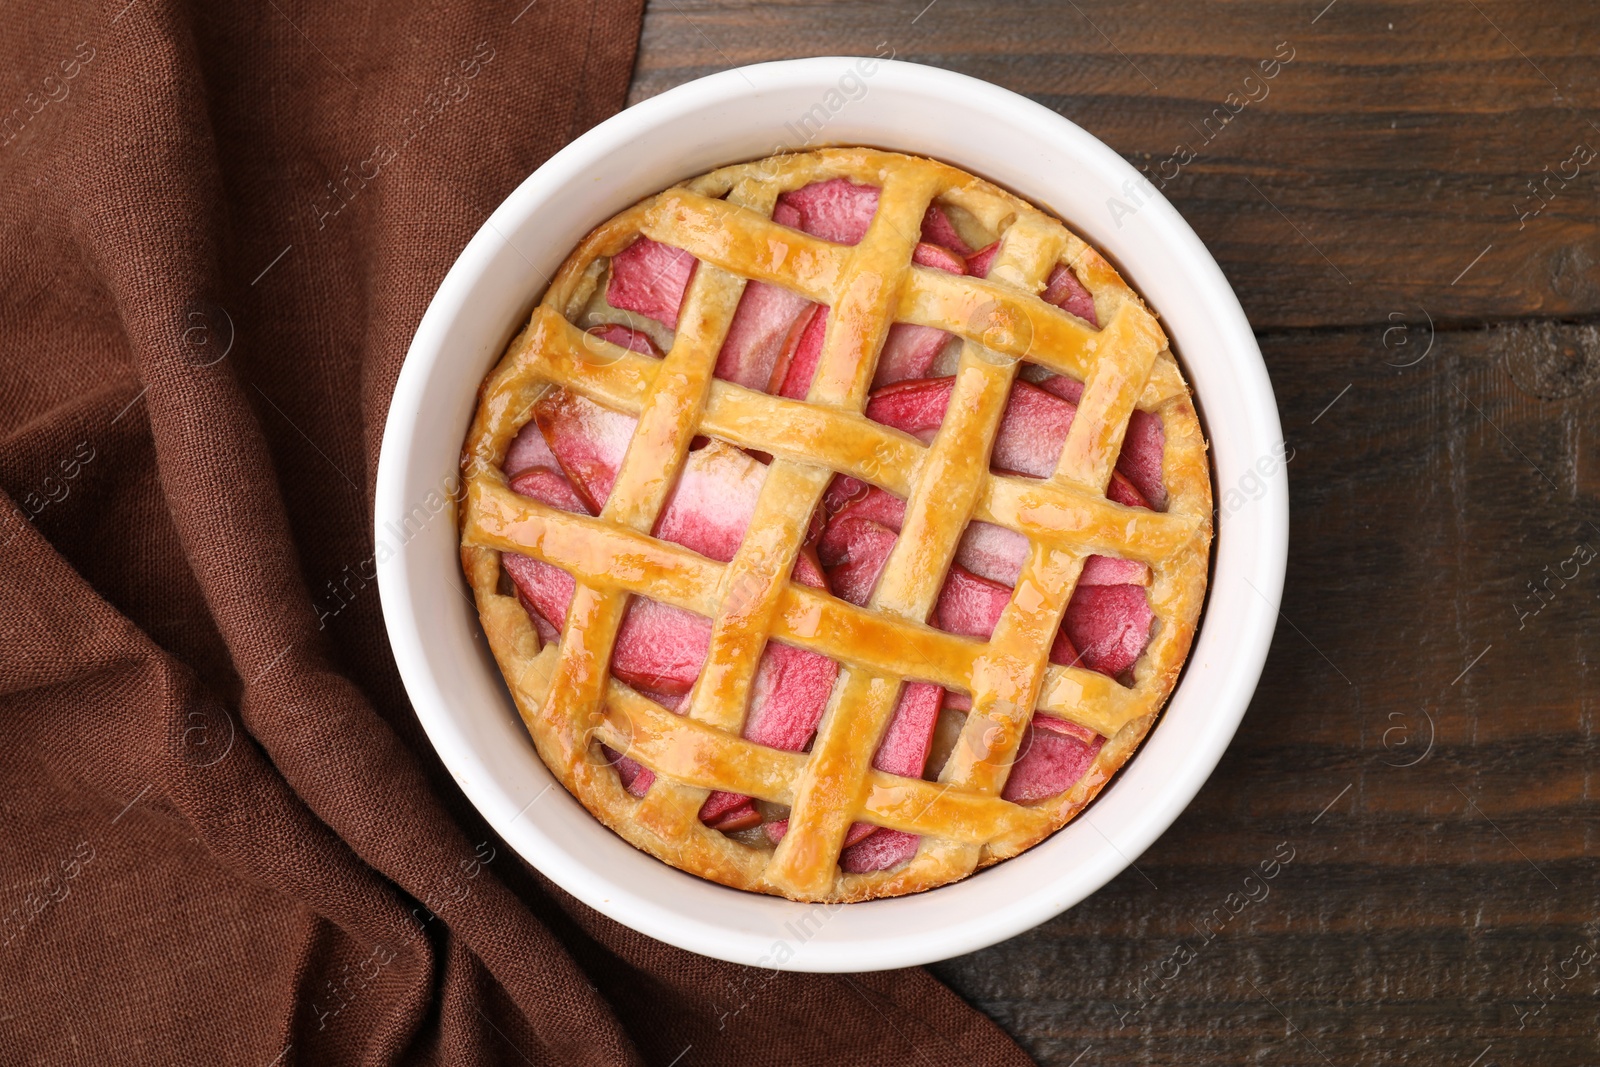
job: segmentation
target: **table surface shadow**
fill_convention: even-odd
[[[1281,619],[1263,679],[1235,741],[1192,807],[1127,871],[1084,903],[1025,935],[932,968],[1046,1065],[1299,1064],[1576,1065],[1600,1061],[1600,895],[1596,879],[1596,706],[1588,663],[1600,650],[1600,226],[1600,6],[1492,3],[1245,2],[1221,4],[911,2],[876,5],[668,0],[648,5],[631,100],[733,65],[809,54],[889,54],[986,78],[1056,109],[1147,171],[1215,254],[1254,324],[1275,388],[1288,444],[1292,547]],[[1218,486],[1224,507],[1253,507],[1254,485]],[[1244,80],[1275,55],[1282,63],[1264,92]],[[905,1062],[944,1062],[939,1050],[908,1048]]]

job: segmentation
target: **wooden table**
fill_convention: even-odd
[[[885,52],[983,77],[1055,108],[1158,177],[1177,171],[1164,190],[1209,246],[1239,294],[1268,362],[1290,446],[1292,550],[1281,621],[1258,693],[1230,751],[1191,808],[1130,870],[1066,915],[1001,945],[934,968],[1046,1064],[1289,1064],[1572,1065],[1600,1062],[1600,893],[1597,889],[1596,712],[1587,659],[1600,652],[1600,332],[1600,196],[1600,7],[1579,4],[1279,2],[1170,4],[925,1],[876,5],[661,0],[648,6],[633,99],[730,65],[802,55]],[[1273,55],[1290,55],[1264,95],[1244,78]],[[1225,124],[1205,121],[1232,93],[1257,95]],[[1270,882],[1246,878],[1275,856],[1291,858]],[[906,1062],[945,1062],[939,1049],[908,1049]],[[1184,143],[1197,154],[1187,165],[1162,164]]]

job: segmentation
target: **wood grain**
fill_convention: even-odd
[[[1590,663],[1600,657],[1600,554],[1600,525],[1600,328],[1598,158],[1526,220],[1527,186],[1583,143],[1600,150],[1600,7],[1464,3],[982,4],[958,0],[881,5],[669,1],[649,5],[633,99],[735,63],[893,47],[901,58],[963,70],[1055,106],[1138,164],[1154,167],[1282,41],[1296,49],[1266,98],[1245,108],[1165,190],[1221,262],[1258,330],[1290,446],[1292,550],[1282,618],[1261,685],[1235,742],[1195,803],[1131,870],[1056,920],[989,950],[936,965],[935,972],[1003,1025],[1044,1065],[1310,1064],[1575,1065],[1600,1062],[1600,823],[1596,819],[1596,707]],[[1283,849],[1294,857],[1266,881],[1260,868]],[[944,1062],[932,1047],[907,1062]]]
[[[656,0],[648,8],[631,99],[642,99],[684,81],[737,64],[808,55],[887,53],[985,78],[1057,109],[1156,177],[1181,143],[1198,153],[1163,190],[1217,256],[1257,328],[1382,323],[1392,311],[1461,322],[1526,315],[1579,316],[1600,312],[1599,157],[1563,187],[1554,181],[1538,215],[1519,221],[1536,203],[1527,183],[1559,170],[1579,143],[1600,152],[1600,6],[1573,4],[1530,7],[1501,3],[1337,3],[1312,23],[1325,1],[1168,4],[939,1],[915,19],[924,4],[734,3],[723,0]],[[1205,141],[1206,119],[1233,93],[1244,93],[1244,79],[1285,42],[1294,57],[1247,106]]]

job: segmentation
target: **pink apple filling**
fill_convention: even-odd
[[[562,388],[547,392],[508,451],[504,465],[514,491],[565,511],[596,515],[605,507],[637,421]],[[747,282],[718,357],[715,376],[749,389],[804,399],[816,374],[826,336],[828,309],[776,285]],[[904,520],[905,503],[884,490],[841,475],[829,487],[792,572],[793,579],[858,605],[868,604]],[[735,557],[768,471],[763,459],[719,441],[696,443],[655,525],[654,535],[724,563]],[[1133,667],[1150,639],[1149,568],[1135,561],[1093,555],[1087,560],[1053,648],[1050,662],[1122,676]],[[611,668],[617,678],[681,715],[710,647],[711,620],[672,606],[634,596],[618,630]],[[1008,529],[974,521],[961,541],[928,623],[951,633],[988,640],[1010,598],[1028,553],[1027,540]],[[811,745],[839,667],[815,652],[771,641],[759,662],[742,734],[753,743],[795,752]],[[928,376],[951,335],[929,327],[897,322],[884,338],[866,416],[928,442],[943,420],[955,380]],[[991,465],[1000,473],[1046,478],[1053,470],[1082,394],[1082,383],[1057,376],[1015,385],[995,443]],[[606,303],[674,328],[698,261],[682,250],[641,237],[611,259]],[[1003,796],[1021,804],[1059,796],[1087,773],[1102,742],[1096,734],[1038,714],[1029,725]],[[868,231],[878,205],[878,188],[835,179],[784,193],[774,209],[773,221],[833,243],[857,244]],[[926,766],[941,707],[969,709],[970,697],[914,680],[904,685],[872,763],[878,771],[917,779],[937,769]],[[1163,433],[1159,419],[1136,411],[1106,496],[1127,507],[1161,506]],[[558,641],[575,588],[572,575],[534,558],[506,552],[503,565],[542,640]],[[999,242],[975,250],[961,235],[946,209],[930,205],[913,258],[918,268],[986,276]],[[920,846],[918,836],[857,821],[847,831],[839,865],[847,872],[886,870],[910,860]],[[763,813],[748,796],[713,790],[699,811],[707,827],[732,833],[762,825]],[[1057,266],[1041,297],[1096,325],[1093,299],[1069,267]],[[622,753],[601,747],[625,790],[642,798],[653,785],[654,773]],[[646,355],[659,355],[648,335],[625,326],[608,323],[589,330],[599,340]],[[770,819],[762,827],[769,841],[782,840],[788,819]]]

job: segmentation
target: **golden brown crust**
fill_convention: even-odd
[[[1106,261],[1056,220],[998,188],[944,164],[872,149],[828,149],[723,168],[648,199],[598,227],[566,261],[525,328],[487,379],[466,445],[462,558],[492,650],[543,761],[588,809],[629,842],[678,867],[731,886],[812,901],[853,901],[930,889],[1032,847],[1077,815],[1136,750],[1174,686],[1192,641],[1207,582],[1212,506],[1206,447],[1188,391],[1158,323]],[[638,430],[599,518],[569,514],[511,492],[500,464],[537,398],[556,384],[639,418]],[[832,308],[818,374],[804,403],[753,392],[710,376],[746,278],[782,285]],[[907,499],[905,524],[866,609],[788,580],[812,513],[834,472],[847,473]],[[642,235],[692,252],[702,263],[686,294],[671,349],[661,361],[601,342],[570,323],[598,280],[596,264]],[[1094,671],[1048,665],[1047,653],[1086,556],[1099,552],[1149,562],[1155,630],[1127,688]],[[726,566],[648,535],[697,432],[774,456],[743,546]],[[929,446],[861,416],[884,334],[894,320],[928,325],[965,338],[948,415]],[[710,653],[681,717],[610,677],[611,646],[630,595],[645,595],[712,618]],[[739,736],[757,661],[769,636],[837,659],[841,672],[809,754],[762,748]],[[1032,547],[1012,597],[988,643],[944,633],[924,624],[963,529],[974,518],[1024,533]],[[986,461],[1021,358],[1086,383],[1056,474],[1042,481],[992,475]],[[972,710],[937,783],[893,777],[870,766],[904,679],[928,680],[971,695]],[[1075,722],[1108,738],[1083,778],[1062,796],[1023,806],[999,798],[1033,711]],[[836,176],[881,187],[878,211],[859,245],[839,246],[771,222],[778,194]],[[925,207],[937,196],[1003,237],[988,279],[955,276],[910,263]],[[579,580],[560,645],[544,648],[516,598],[499,594],[500,551],[524,552],[572,572]],[[1124,508],[1104,496],[1132,410],[1156,413],[1165,427],[1166,512]],[[788,831],[776,849],[751,846],[703,825],[696,815],[710,788],[791,806]],[[896,870],[842,874],[836,862],[848,826],[857,819],[923,836],[917,856]],[[1056,263],[1069,263],[1094,299],[1100,330],[1037,298]],[[646,798],[634,799],[599,754],[599,743],[624,752],[658,775]]]

